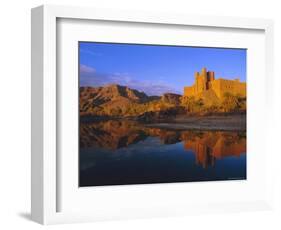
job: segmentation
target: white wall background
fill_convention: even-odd
[[[25,0],[2,0],[0,10],[0,26],[1,30],[0,39],[0,100],[1,104],[0,121],[0,215],[0,229],[39,229],[41,226],[29,220],[30,210],[30,8],[43,4],[63,4],[106,8],[140,10],[161,12],[234,16],[271,18],[275,20],[275,97],[281,99],[281,81],[280,77],[281,72],[278,68],[281,63],[281,25],[280,0],[266,0],[255,1],[247,0],[191,0],[137,0],[51,0],[47,1]],[[281,225],[281,172],[281,151],[279,145],[280,141],[278,136],[280,128],[281,106],[275,110],[276,133],[275,144],[273,153],[276,157],[275,166],[276,177],[275,192],[275,202],[276,206],[274,211],[247,213],[237,213],[229,215],[204,215],[173,218],[104,222],[84,224],[49,226],[45,228],[60,229],[75,229],[79,228],[92,229],[171,229],[202,229],[206,228],[211,229],[280,229]]]

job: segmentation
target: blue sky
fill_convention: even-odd
[[[183,87],[192,85],[194,81],[194,72],[199,71],[204,67],[211,71],[215,71],[215,77],[220,78],[233,79],[238,78],[242,81],[246,81],[246,50],[242,49],[209,48],[199,47],[168,46],[146,45],[124,44],[85,42],[79,42],[80,68],[80,86],[102,86],[110,84],[116,84],[125,85],[144,92],[150,95],[160,95],[167,92],[179,93],[183,94]]]

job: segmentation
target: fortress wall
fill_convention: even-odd
[[[191,87],[184,87],[184,96],[195,96],[196,94],[196,92],[194,91],[196,91],[194,86],[189,86]]]
[[[211,82],[211,87],[217,96],[217,97],[222,98],[223,95],[221,95],[221,86],[220,81],[216,80],[215,80]]]
[[[213,82],[212,81],[212,86],[218,97],[223,98],[224,94],[226,93],[230,93],[234,95],[237,95],[246,96],[246,83],[242,83],[238,81],[229,80],[223,79],[218,79]]]
[[[236,85],[236,89],[235,90],[237,93],[238,94],[244,97],[246,97],[246,83],[242,82],[244,83],[240,83]]]
[[[241,95],[242,97],[246,97],[246,83],[241,83],[237,85],[236,88],[237,94]]]

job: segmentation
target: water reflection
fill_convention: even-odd
[[[188,150],[189,149],[195,153],[196,157],[196,163],[202,165],[205,169],[209,165],[213,166],[216,159],[218,159],[229,156],[240,156],[241,154],[246,152],[246,138],[244,133],[230,132],[212,132],[208,131],[203,133],[198,134],[190,132],[183,132],[184,148]]]
[[[115,184],[150,183],[163,182],[208,180],[227,179],[234,178],[241,179],[246,179],[246,137],[245,132],[202,131],[179,130],[171,130],[155,127],[151,127],[132,121],[119,121],[113,120],[93,123],[80,123],[80,186]],[[135,177],[124,179],[125,171],[139,167],[149,173],[143,177],[135,173]],[[166,168],[170,167],[170,174],[165,178],[160,175],[164,170],[164,163]],[[116,177],[120,173],[118,180],[109,177],[111,173]],[[159,174],[156,179],[148,174]],[[155,164],[153,169],[147,165]],[[175,166],[181,161],[181,167]],[[97,176],[104,173],[109,176]],[[220,165],[216,166],[217,161],[221,161]],[[168,179],[169,176],[175,179]],[[212,168],[208,172],[207,168]],[[182,176],[185,172],[187,176]],[[186,154],[185,158],[182,154]]]

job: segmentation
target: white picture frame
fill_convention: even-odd
[[[272,174],[271,163],[274,157],[270,152],[271,118],[274,104],[272,87],[274,83],[273,66],[273,21],[264,19],[258,19],[204,16],[163,14],[143,12],[104,10],[97,9],[60,6],[45,5],[32,9],[32,170],[31,174],[32,178],[31,199],[32,197],[31,211],[33,220],[42,224],[51,224],[103,220],[160,216],[183,215],[191,213],[197,213],[235,211],[268,209],[272,207]],[[58,114],[61,109],[58,102],[60,91],[57,80],[58,70],[58,47],[57,43],[58,37],[58,23],[59,19],[102,21],[108,23],[117,22],[147,24],[158,26],[180,27],[188,26],[204,28],[217,28],[224,30],[240,29],[244,31],[262,31],[264,38],[264,51],[263,64],[265,73],[261,73],[261,82],[265,82],[263,93],[259,96],[264,98],[265,113],[256,121],[265,120],[264,131],[267,135],[264,147],[266,164],[261,169],[264,175],[263,184],[258,185],[264,187],[264,193],[255,200],[239,199],[229,199],[217,202],[194,203],[190,205],[184,202],[180,205],[173,200],[162,206],[155,203],[152,208],[146,205],[129,204],[123,209],[118,210],[114,204],[106,205],[104,209],[97,204],[97,209],[79,207],[78,211],[74,208],[78,203],[68,203],[69,210],[59,210],[59,200],[64,193],[59,192],[62,183],[58,176],[61,158],[57,155],[59,146],[58,131]],[[114,190],[119,193],[121,201],[130,203],[124,199],[134,190],[138,190],[139,194],[145,192],[150,193],[151,189],[158,191],[166,186],[170,191],[169,196],[179,195],[176,190],[186,189],[180,183],[172,184],[136,186],[124,187],[110,190],[102,189],[97,192],[101,194],[105,193],[109,196]],[[252,92],[257,95],[259,94],[253,87]],[[249,110],[250,116],[254,113]],[[69,196],[68,202],[73,198]],[[212,186],[212,183],[204,186]],[[109,212],[111,205],[113,210]]]

